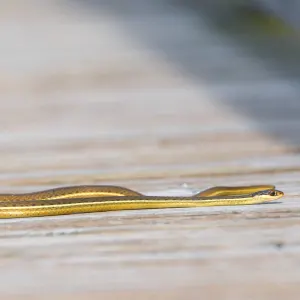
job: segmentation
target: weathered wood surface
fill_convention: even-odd
[[[116,212],[49,218],[18,220],[0,220],[1,299],[150,299],[275,299],[299,299],[300,269],[299,177],[300,173],[299,140],[300,111],[297,60],[293,65],[293,73],[283,69],[278,61],[267,60],[241,47],[237,41],[216,32],[197,15],[193,15],[183,5],[165,6],[163,1],[119,1],[34,1],[1,3],[0,33],[2,49],[0,59],[2,74],[0,91],[1,95],[1,192],[22,192],[73,184],[118,184],[147,193],[164,194],[173,192],[185,194],[216,185],[274,184],[287,194],[279,203],[250,206]],[[180,187],[185,182],[190,189]]]

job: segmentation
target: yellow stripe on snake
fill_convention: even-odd
[[[228,187],[222,186],[210,188],[192,196],[186,197],[160,196],[147,196],[126,188],[115,186],[108,186],[87,185],[83,186],[74,186],[58,188],[32,193],[18,194],[0,194],[0,218],[18,218],[51,216],[108,211],[121,210],[154,209],[167,208],[184,208],[193,207],[242,205],[255,204],[272,201],[282,197],[284,193],[278,190],[272,185],[260,185],[250,186]]]

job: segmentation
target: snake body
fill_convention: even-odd
[[[258,191],[275,189],[275,185],[254,185],[250,186],[241,186],[237,187],[223,186],[218,186],[207,189],[197,194],[199,196],[221,196],[238,195],[254,193]]]
[[[39,192],[22,194],[0,194],[0,218],[19,218],[45,216],[51,216],[84,213],[119,210],[167,208],[179,208],[230,205],[240,205],[253,204],[275,200],[283,196],[283,192],[275,190],[274,186],[266,185],[261,186],[227,187],[215,187],[201,192],[190,197],[181,197],[147,196],[126,188],[114,186],[78,186],[58,188]]]
[[[16,194],[0,194],[0,202],[5,201],[15,201],[34,200],[48,200],[70,198],[82,198],[103,197],[107,196],[111,197],[124,196],[142,196],[142,194],[127,188],[117,186],[103,185],[81,185],[79,186],[72,186],[50,189],[42,191],[30,193]]]

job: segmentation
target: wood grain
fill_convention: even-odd
[[[64,1],[27,1],[26,5],[17,0],[0,4],[0,36],[2,41],[0,91],[1,98],[0,165],[1,192],[23,192],[76,184],[118,184],[149,194],[187,194],[216,185],[274,184],[287,194],[279,203],[248,206],[115,212],[18,220],[0,220],[0,294],[3,299],[184,299],[208,298],[213,299],[298,299],[299,291],[299,178],[300,173],[299,138],[299,88],[287,73],[278,74],[260,57],[241,48],[238,42],[215,30],[202,18],[179,5],[169,9],[169,1]]]

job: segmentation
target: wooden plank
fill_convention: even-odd
[[[262,58],[248,52],[227,36],[215,31],[201,18],[176,5],[173,10],[164,8],[168,1],[107,1],[84,1],[72,6],[49,1],[37,1],[1,3],[0,34],[3,46],[0,62],[2,69],[1,104],[0,165],[1,192],[21,192],[74,184],[118,184],[149,194],[188,194],[215,185],[274,184],[287,194],[281,202],[263,205],[116,212],[16,220],[0,220],[0,261],[2,269],[0,276],[0,294],[3,299],[84,299],[153,299],[194,299],[199,297],[214,299],[299,299],[299,230],[298,177],[300,173],[299,140],[299,86],[291,84],[297,80],[288,73],[278,75]]]

